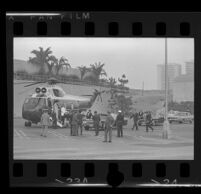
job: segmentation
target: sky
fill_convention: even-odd
[[[145,90],[157,89],[157,64],[165,64],[165,38],[65,38],[61,38],[14,38],[14,59],[28,60],[32,56],[31,51],[40,47],[46,48],[50,47],[53,52],[52,54],[59,58],[63,56],[67,58],[72,67],[75,68],[78,66],[89,66],[89,65],[99,61],[105,64],[104,68],[106,71],[109,77],[114,77],[118,80],[124,73],[129,81],[127,86],[134,89],[142,89],[143,81]],[[185,73],[184,66],[185,62],[188,61],[194,60],[194,38],[168,38],[168,63],[177,63],[181,64],[183,73]]]

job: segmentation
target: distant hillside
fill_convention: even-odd
[[[164,95],[165,93],[165,91],[161,90],[143,90],[143,91],[139,89],[131,89],[130,87],[129,92],[129,93],[133,95],[141,96],[144,95],[142,96],[152,95],[150,96],[157,95]]]

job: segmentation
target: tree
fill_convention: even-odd
[[[39,73],[44,74],[45,72],[45,66],[48,66],[49,58],[50,54],[52,54],[52,51],[50,49],[52,48],[48,47],[45,51],[42,47],[39,47],[39,50],[33,50],[30,52],[36,56],[34,57],[29,57],[29,58],[28,62],[32,63],[32,64],[37,66],[41,69],[39,69]]]
[[[81,66],[77,68],[79,69],[81,76],[81,80],[83,80],[84,75],[91,70],[88,70],[90,69],[85,66]]]
[[[125,97],[125,96],[121,94],[122,95],[117,95],[116,98],[116,104],[117,108],[121,110],[125,113],[127,113],[125,114],[129,113],[132,108],[132,101],[131,97]]]
[[[114,87],[117,82],[115,78],[111,77],[107,80],[109,80],[109,83],[111,87]]]
[[[91,71],[95,76],[96,81],[99,81],[100,77],[103,76],[107,76],[107,74],[105,70],[103,68],[105,64],[100,62],[92,64],[90,66]]]
[[[52,73],[53,68],[57,62],[57,58],[55,56],[51,55],[49,58],[49,60],[47,64],[49,72],[49,74],[53,74]]]
[[[68,61],[65,57],[61,57],[58,61],[58,58],[55,63],[56,76],[57,74],[58,76],[60,69],[65,68],[66,68],[66,72],[68,69],[68,68],[72,67],[71,66]]]

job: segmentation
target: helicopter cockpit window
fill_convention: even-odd
[[[26,106],[28,106],[30,108],[36,108],[34,107],[39,106],[43,107],[44,106],[46,101],[45,100],[44,98],[29,98],[28,100],[28,97],[25,101]]]
[[[55,89],[54,87],[53,92],[56,97],[64,97],[64,95],[63,91],[62,91],[58,89]]]

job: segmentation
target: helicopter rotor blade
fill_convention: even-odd
[[[24,82],[14,83],[16,85],[25,84],[29,84],[34,83],[36,82],[29,82],[28,81]]]
[[[23,87],[28,87],[34,85],[42,83],[45,83],[43,82],[34,82],[34,83],[26,85]]]

